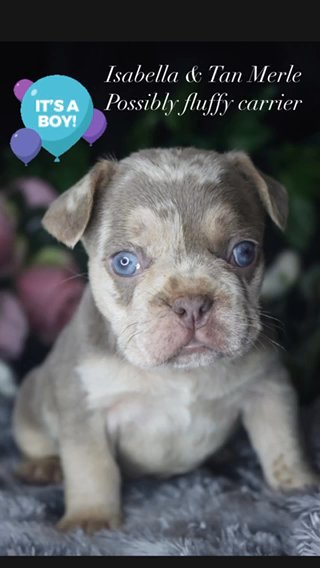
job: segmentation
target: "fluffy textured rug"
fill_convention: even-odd
[[[79,530],[67,536],[59,534],[53,527],[63,511],[63,496],[61,487],[24,486],[15,480],[12,472],[17,462],[18,455],[13,443],[10,430],[10,419],[12,408],[12,400],[0,396],[0,555],[104,555],[190,556],[217,555],[301,555],[320,556],[320,491],[280,496],[268,489],[262,479],[260,469],[243,432],[228,446],[232,454],[229,458],[202,468],[190,474],[166,481],[146,479],[126,483],[123,490],[125,523],[121,531],[114,532],[102,531],[91,538]],[[307,436],[311,443],[312,454],[320,466],[320,400],[306,411]]]

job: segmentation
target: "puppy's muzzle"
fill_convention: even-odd
[[[174,313],[178,315],[181,324],[188,329],[194,330],[203,327],[207,323],[210,311],[213,304],[213,300],[207,296],[200,295],[198,296],[194,296],[190,295],[177,298],[170,307]]]

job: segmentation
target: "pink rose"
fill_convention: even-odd
[[[77,307],[80,301],[85,284],[83,280],[76,276],[75,272],[71,269],[51,266],[35,266],[28,269],[21,274],[17,281],[17,288],[19,296],[28,316],[30,327],[44,343],[51,344],[57,337],[65,325],[69,322]]]
[[[22,307],[17,298],[8,292],[0,292],[0,356],[7,360],[15,359],[19,357],[23,350],[28,333],[28,323]]]
[[[57,198],[57,193],[53,186],[39,178],[33,177],[28,178],[19,178],[15,180],[14,185],[16,189],[20,191],[24,197],[25,201],[30,208],[34,208],[39,207],[46,208]]]
[[[11,274],[11,269],[14,262],[15,234],[15,227],[14,223],[10,218],[6,210],[4,203],[0,200],[0,276],[7,276]]]

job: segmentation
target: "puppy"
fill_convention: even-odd
[[[118,162],[102,160],[77,184],[59,197],[47,211],[43,223],[48,232],[71,248],[81,239],[89,257],[89,282],[80,306],[72,321],[62,332],[46,361],[26,378],[17,399],[14,414],[15,439],[26,458],[20,473],[31,482],[59,480],[59,455],[65,487],[65,514],[57,526],[66,530],[79,526],[90,532],[104,527],[115,528],[121,523],[121,469],[131,474],[166,476],[185,473],[195,468],[221,447],[241,419],[259,457],[266,480],[275,489],[293,489],[315,484],[319,479],[308,465],[300,442],[296,397],[276,351],[263,330],[259,310],[259,293],[263,275],[263,238],[266,214],[283,230],[287,219],[287,193],[280,184],[258,171],[245,153],[235,151],[223,154],[191,148],[142,150]]]

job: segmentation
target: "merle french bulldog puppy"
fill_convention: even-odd
[[[245,153],[236,151],[223,154],[191,148],[142,150],[119,162],[102,160],[77,184],[59,197],[49,208],[43,222],[46,229],[60,241],[73,248],[81,239],[89,257],[89,282],[78,310],[70,324],[64,329],[45,362],[26,377],[18,397],[14,414],[14,429],[16,440],[26,458],[20,472],[26,479],[37,482],[58,480],[61,472],[64,479],[66,511],[58,526],[66,530],[79,526],[90,532],[104,527],[115,528],[121,523],[121,472],[167,476],[184,473],[195,468],[220,448],[240,421],[244,424],[261,464],[267,482],[275,489],[301,488],[319,482],[306,461],[299,436],[296,396],[277,353],[265,336],[259,312],[259,293],[263,277],[263,242],[266,214],[283,230],[287,216],[287,193],[281,185],[259,171]]]

